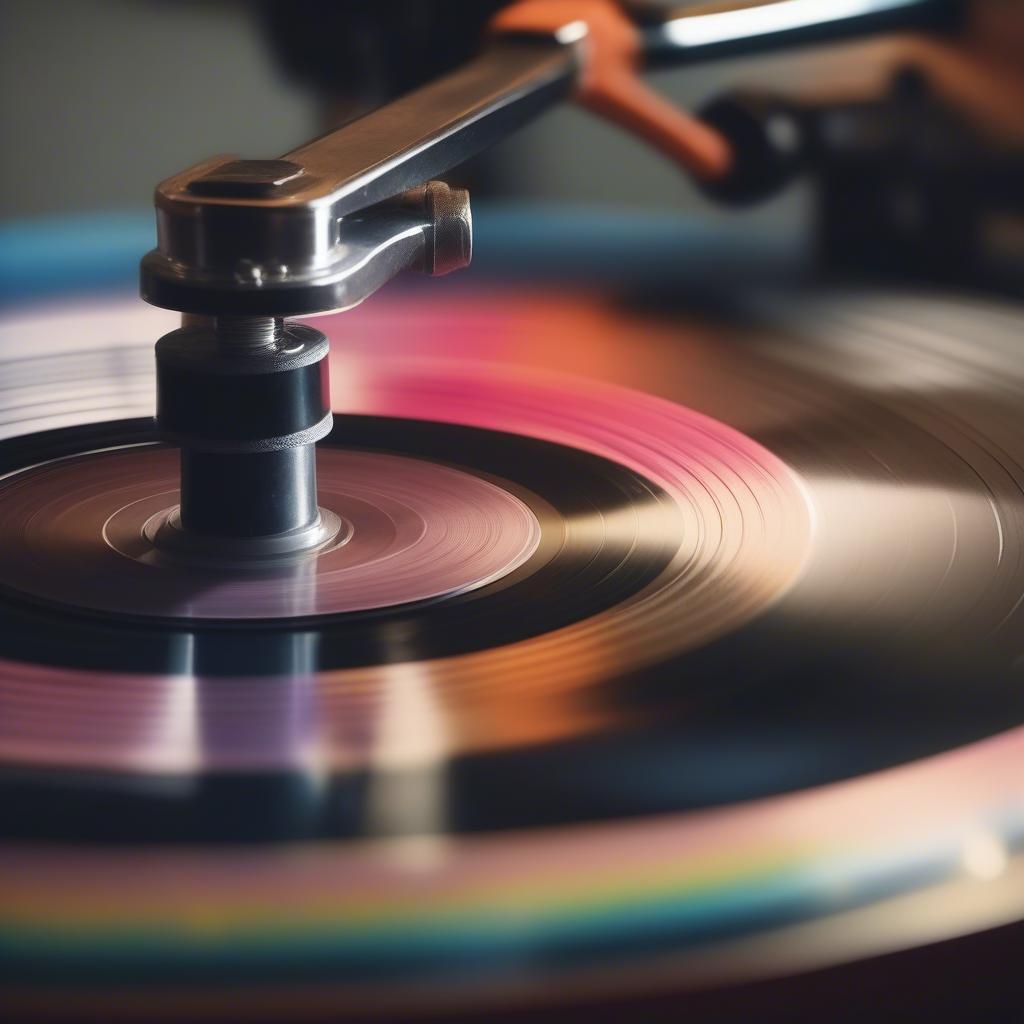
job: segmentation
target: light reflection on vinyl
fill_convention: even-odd
[[[544,995],[717,984],[827,964],[1016,920],[1024,914],[1024,734],[1020,682],[1024,548],[1022,377],[1013,360],[1022,318],[1008,308],[857,295],[751,301],[743,319],[640,315],[585,294],[466,293],[455,301],[397,294],[318,324],[331,336],[337,430],[320,454],[323,479],[409,487],[431,541],[420,560],[360,581],[361,603],[316,596],[281,623],[280,588],[259,581],[251,624],[224,621],[238,594],[204,594],[207,621],[144,622],[146,595],[109,576],[85,599],[50,533],[31,551],[22,539],[69,516],[88,535],[83,496],[98,500],[97,523],[125,504],[101,478],[165,495],[173,479],[172,453],[146,446],[151,341],[167,327],[164,314],[127,305],[11,320],[0,342],[6,372],[0,398],[5,607],[0,674],[0,783],[16,841],[0,849],[0,941],[25,1006],[46,1006],[38,990],[89,990],[97,1008],[112,985],[125,1015],[156,991],[174,1008],[214,1018],[256,976],[263,987],[252,1013],[350,1014]],[[340,505],[360,544],[378,535]],[[120,571],[140,566],[107,549]],[[44,346],[20,358],[33,331]],[[467,518],[450,536],[453,508]]]
[[[55,603],[123,615],[194,619],[268,619],[355,612],[465,592],[501,578],[525,563],[539,547],[540,525],[525,503],[497,485],[449,467],[388,455],[327,449],[318,458],[319,502],[345,525],[339,538],[311,559],[242,572],[214,567],[201,569],[165,558],[146,536],[147,525],[178,504],[178,460],[176,451],[142,446],[58,460],[14,474],[0,484],[0,527],[10,540],[0,579],[10,590]]]

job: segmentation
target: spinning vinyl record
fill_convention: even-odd
[[[123,298],[12,310],[2,322],[0,407],[0,774],[5,840],[0,849],[0,974],[15,1006],[122,1014],[289,1017],[482,1010],[501,1002],[564,1002],[601,992],[699,989],[821,967],[1013,922],[1024,916],[1024,696],[1021,688],[1024,545],[1021,313],[1009,304],[915,294],[750,292],[684,303],[576,287],[482,284],[387,292],[357,310],[311,321],[330,337],[334,431],[318,448],[321,506],[337,518],[333,539],[309,560],[247,568],[165,558],[146,526],[177,504],[176,454],[152,433],[152,345],[175,318]]]

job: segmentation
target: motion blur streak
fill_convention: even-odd
[[[822,24],[847,18],[862,16],[919,4],[921,0],[778,0],[736,10],[682,17],[667,23],[663,31],[674,44],[682,46],[696,46],[747,38]]]

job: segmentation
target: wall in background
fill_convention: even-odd
[[[91,210],[146,207],[156,181],[200,159],[222,152],[264,157],[277,155],[321,130],[315,99],[282,79],[245,4],[130,0],[0,0],[0,133],[7,154],[0,164],[0,219]],[[494,150],[499,182],[506,193],[530,198],[637,206],[707,207],[676,168],[614,128],[578,110],[562,107]],[[678,102],[691,107],[737,77],[736,61],[711,67],[659,74],[653,82]],[[793,206],[792,198],[745,216],[773,217]],[[740,75],[778,67],[778,59],[740,65]]]
[[[274,156],[317,131],[316,111],[309,98],[276,77],[262,39],[243,9],[234,5],[123,0],[0,0],[0,134],[6,155],[0,163],[0,218],[107,208],[148,206],[155,182],[199,159],[224,151]]]

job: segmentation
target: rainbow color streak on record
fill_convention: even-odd
[[[516,987],[523,960],[543,954],[547,966],[566,970],[564,984],[593,983],[588,964],[615,955],[628,958],[671,950],[674,958],[648,961],[675,983],[702,984],[745,975],[768,949],[759,969],[804,966],[868,948],[865,924],[884,919],[899,944],[925,938],[912,917],[899,920],[916,897],[901,896],[912,874],[918,894],[931,895],[957,914],[954,929],[984,927],[1014,919],[1024,908],[1024,866],[1010,859],[1007,844],[1024,838],[1024,800],[1015,770],[1024,751],[1024,729],[915,766],[796,795],[683,817],[448,843],[441,837],[275,850],[13,851],[4,855],[5,876],[22,882],[4,891],[5,943],[14,975],[29,981],[41,965],[104,976],[115,967],[148,984],[214,977],[231,984],[258,972],[268,988],[320,977],[345,985],[353,999],[391,1002],[385,987],[392,978],[431,990],[451,974]],[[845,914],[854,938],[814,923],[824,915]],[[991,814],[988,827],[965,832],[962,826],[982,806]]]

